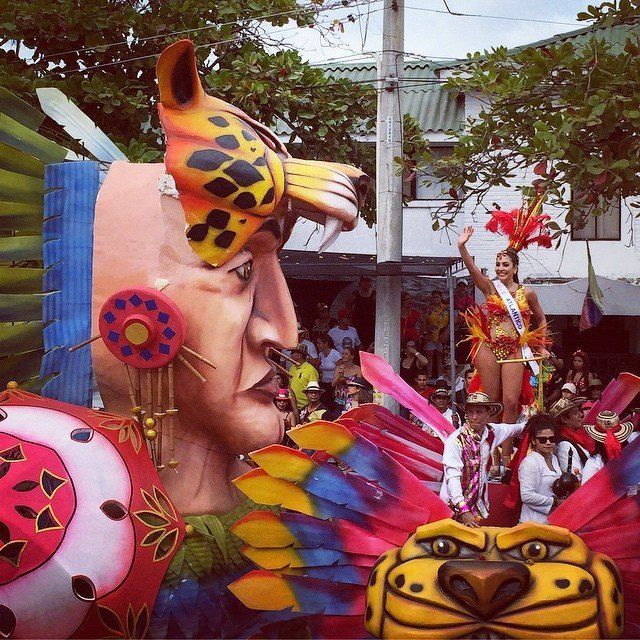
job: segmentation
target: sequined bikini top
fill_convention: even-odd
[[[490,318],[500,322],[506,319],[510,319],[509,313],[501,297],[497,293],[487,296],[486,301],[486,306],[487,312]],[[517,290],[514,297],[519,309],[526,324],[528,324],[532,314],[531,310],[527,301],[524,286],[520,285]]]

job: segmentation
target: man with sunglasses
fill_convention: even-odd
[[[531,446],[531,451],[522,461],[518,469],[518,474],[522,504],[520,522],[528,522],[547,523],[548,513],[563,500],[554,496],[551,488],[553,483],[562,473],[559,461],[555,453],[558,428],[553,418],[547,414],[538,414],[529,419],[527,425]]]

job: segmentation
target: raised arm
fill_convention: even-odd
[[[466,246],[466,244],[473,234],[473,227],[469,226],[464,228],[458,240],[458,247],[460,255],[468,271],[475,286],[479,288],[486,296],[492,294],[492,287],[490,278],[483,274],[476,265]]]
[[[537,326],[543,330],[545,338],[547,337],[547,324],[546,317],[538,300],[536,293],[531,289],[528,286],[525,291],[527,300],[528,303]],[[539,355],[549,358],[550,354],[547,349],[540,349]]]

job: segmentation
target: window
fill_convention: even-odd
[[[617,241],[621,239],[621,198],[618,196],[612,200],[604,210],[598,215],[594,214],[595,205],[588,205],[584,207],[582,211],[573,222],[571,232],[571,239],[579,241],[590,240],[606,240]],[[602,202],[600,206],[604,207],[606,203]]]
[[[408,187],[406,194],[410,200],[451,200],[449,193],[451,186],[448,182],[440,182],[428,168],[417,173],[414,179],[407,183]],[[432,146],[431,151],[433,156],[438,159],[451,154],[454,148],[451,145],[441,146]]]

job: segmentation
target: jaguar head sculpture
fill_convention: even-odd
[[[472,529],[448,519],[421,526],[401,548],[391,550],[381,557],[372,572],[367,589],[366,628],[372,635],[383,638],[503,638],[614,638],[621,637],[624,625],[622,584],[619,572],[613,561],[605,555],[592,552],[579,537],[560,527],[528,523],[505,529],[489,527]]]
[[[236,107],[205,93],[199,80],[193,43],[183,39],[164,50],[156,66],[160,95],[159,113],[167,139],[166,170],[174,179],[186,219],[186,234],[192,249],[206,262],[218,268],[240,251],[250,237],[271,218],[280,226],[284,237],[298,215],[323,224],[326,229],[320,249],[326,248],[341,231],[355,228],[359,208],[363,204],[369,181],[368,175],[349,165],[292,158],[280,140],[267,128]]]

